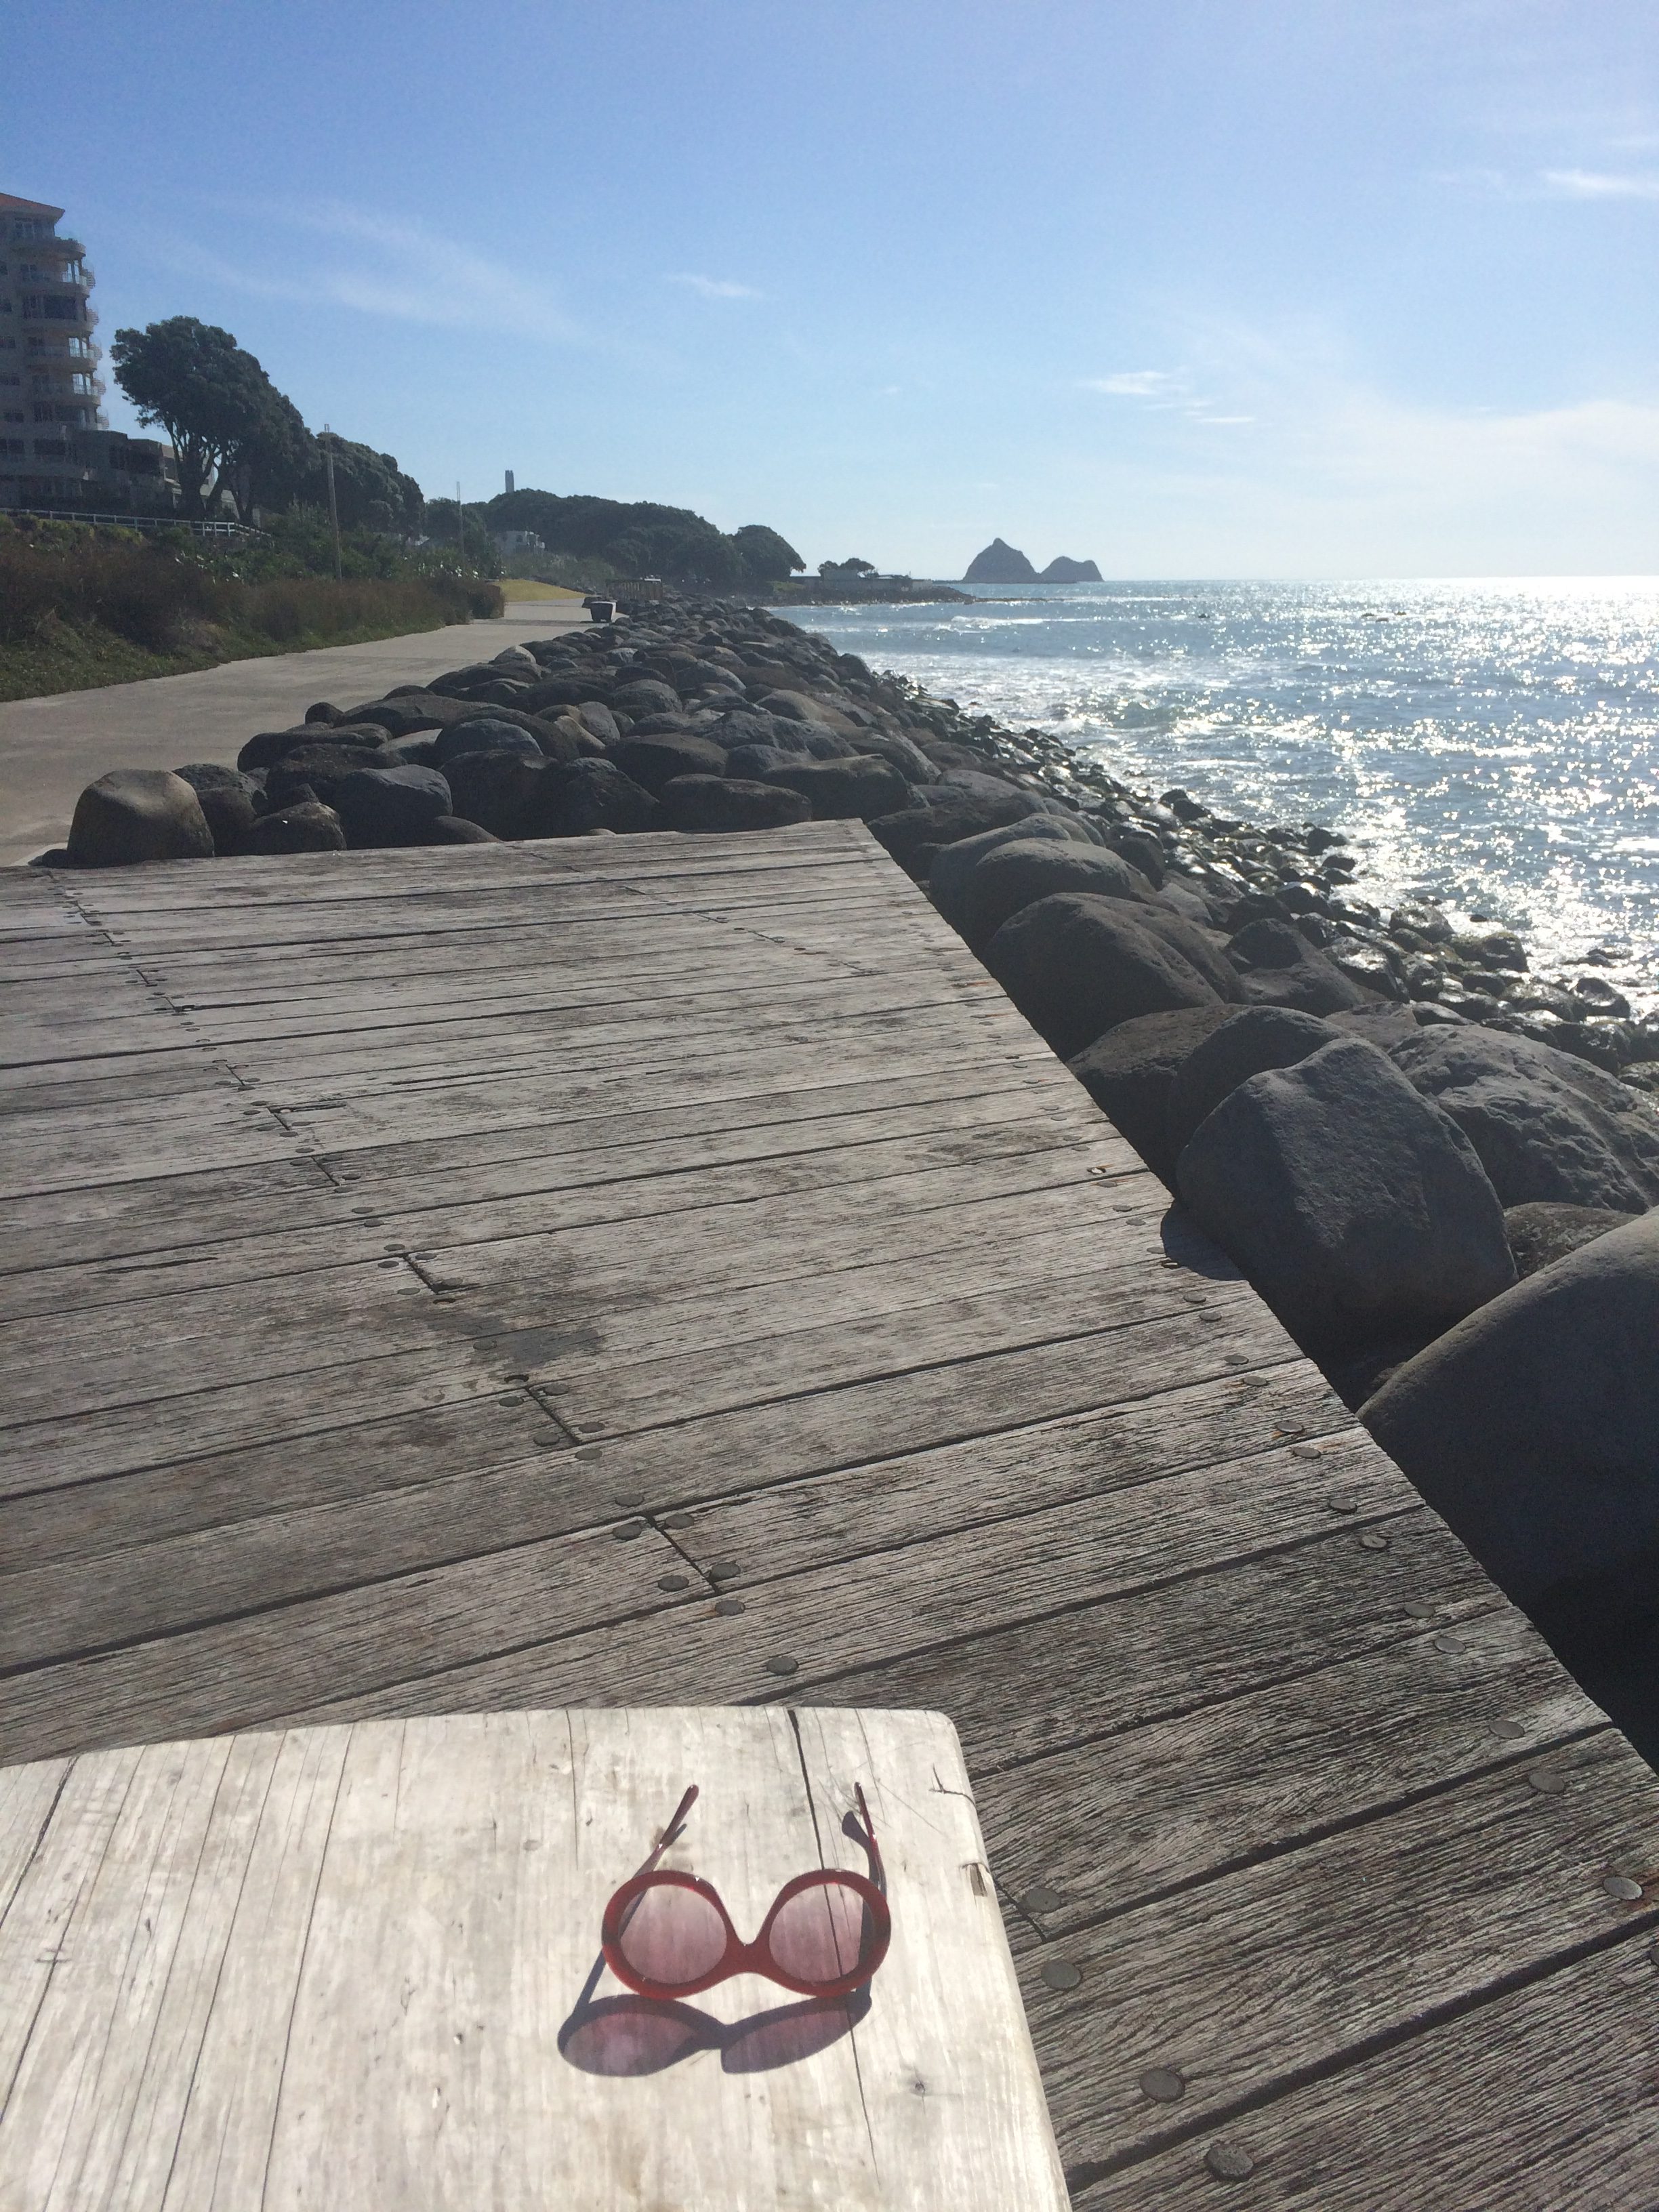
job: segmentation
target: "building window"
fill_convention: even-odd
[[[22,423],[27,418],[21,408],[4,410],[0,418],[9,422]]]
[[[50,403],[37,402],[33,405],[33,418],[35,422],[49,423],[54,420],[53,410]]]
[[[21,383],[21,378],[16,373],[0,373],[0,385],[9,386],[18,386]]]
[[[8,437],[0,440],[0,453],[3,453],[6,457],[21,459],[25,455],[25,442],[21,438]]]
[[[33,442],[34,457],[38,459],[65,460],[68,457],[68,441],[60,439],[50,440],[37,439]]]

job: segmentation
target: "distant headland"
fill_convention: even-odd
[[[1103,578],[1096,562],[1057,556],[1040,574],[1024,553],[1011,546],[999,537],[973,558],[964,572],[964,582],[1001,585],[1041,582],[1061,584],[1103,582]]]

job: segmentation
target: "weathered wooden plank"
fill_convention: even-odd
[[[1652,2057],[1659,2041],[1659,1974],[1644,1936],[1633,1929],[1623,1941],[1411,2036],[1401,2044],[1080,2188],[1072,2198],[1079,2212],[1213,2212],[1218,2170],[1243,2177],[1229,2193],[1258,2209],[1319,2207],[1319,2212],[1375,2212],[1379,2206],[1503,2208],[1503,2212],[1608,2212],[1644,2203],[1659,2155],[1653,2105]]]
[[[1503,1602],[1468,1554],[1435,1516],[1421,1510],[1388,1519],[1386,1550],[1361,1547],[1350,1517],[1332,1514],[1328,1531],[1282,1550],[1053,1613],[1045,1612],[908,1656],[878,1656],[837,1674],[834,1695],[908,1707],[949,1698],[983,1799],[997,1777],[1071,1745],[1092,1744],[1109,1759],[1114,1740],[1129,1729],[1242,1697],[1357,1659],[1370,1659],[1430,1627],[1438,1633],[1491,1615]]]
[[[1271,1538],[1238,1487],[1236,1469],[1194,1469],[1118,1494],[1009,1519],[993,1544],[980,1527],[775,1580],[738,1581],[740,1615],[700,1599],[591,1632],[551,1637],[439,1673],[413,1674],[346,1701],[331,1697],[276,1719],[352,1718],[395,1711],[493,1710],[523,1703],[558,1702],[561,1684],[593,1698],[678,1696],[721,1702],[760,1702],[777,1694],[781,1675],[792,1696],[830,1684],[842,1672],[968,1639],[1039,1613],[1056,1621],[1092,1601],[1291,1547],[1328,1527],[1324,1486],[1287,1462]],[[55,1725],[44,1706],[32,1713],[24,1746],[45,1754],[59,1739],[36,1740],[34,1729]],[[1380,1507],[1384,1529],[1401,1509],[1384,1497]]]
[[[1043,1981],[1044,1950],[1027,1954],[1020,1973],[1049,2098],[1075,2186],[1097,2166],[1140,2156],[1293,2086],[1305,2071],[1361,2060],[1377,2039],[1403,2035],[1436,2009],[1456,2008],[1518,1977],[1534,1975],[1632,1928],[1659,1928],[1659,1899],[1632,1905],[1608,1894],[1602,1880],[1614,1862],[1645,1853],[1642,1864],[1659,1864],[1659,1779],[1610,1729],[1553,1759],[1568,1785],[1559,1796],[1535,1790],[1522,1762],[1067,1937],[1060,1951],[1082,1978],[1068,1994]],[[1140,2087],[1149,2069],[1170,2069],[1185,2084],[1177,2101],[1158,2101]],[[1113,2032],[1105,2049],[1086,2026],[1108,2001]]]
[[[1146,1898],[1189,1888],[1251,1858],[1295,1848],[1331,1830],[1607,1725],[1604,1715],[1577,1688],[1520,1613],[1502,1608],[1455,1626],[1425,1626],[1398,1644],[1226,1702],[1163,1719],[999,1773],[981,1784],[979,1807],[1001,1881],[1025,1910],[1043,1936],[1060,1940]]]
[[[742,1136],[703,1164],[702,1139],[639,1148],[637,1159],[624,1147],[453,1170],[442,1180],[379,1192],[380,1209],[373,1212],[319,1176],[311,1226],[292,1228],[266,1212],[264,1229],[163,1248],[152,1255],[76,1266],[58,1258],[55,1244],[23,1238],[13,1251],[19,1265],[0,1275],[0,1321],[68,1311],[339,1265],[354,1259],[380,1258],[398,1241],[457,1259],[468,1245],[660,1213],[697,1212],[851,1183],[877,1184],[933,1166],[965,1166],[1029,1156],[1054,1143],[1054,1126],[1019,1091],[996,1093],[963,1104],[869,1117],[872,1127],[817,1125],[816,1145]],[[1089,1149],[1128,1169],[1127,1149],[1109,1140]]]
[[[614,1453],[544,1461],[532,1449],[549,1426],[531,1395],[507,1390],[495,1406],[444,1410],[459,1438],[440,1475],[428,1466],[413,1492],[385,1475],[354,1512],[332,1498],[325,1506],[276,1510],[260,1467],[270,1447],[240,1455],[228,1478],[241,1517],[214,1519],[204,1533],[168,1536],[147,1522],[137,1547],[111,1547],[106,1518],[115,1506],[125,1523],[161,1491],[163,1513],[177,1492],[203,1511],[226,1486],[194,1462],[122,1499],[131,1483],[86,1485],[51,1505],[28,1498],[0,1510],[0,1557],[17,1562],[0,1580],[0,1667],[29,1664],[100,1644],[117,1644],[386,1574],[446,1562],[607,1520],[629,1503],[649,1499],[642,1474],[616,1472]],[[1021,1431],[909,1466],[886,1459],[804,1492],[793,1486],[680,1519],[676,1540],[690,1557],[714,1559],[780,1530],[777,1572],[833,1553],[835,1532],[852,1523],[872,1545],[893,1528],[914,1538],[1145,1476],[1145,1462],[1127,1451],[1103,1474],[1097,1428],[1073,1422],[1049,1432]],[[720,1479],[727,1459],[684,1431],[641,1442],[660,1492],[684,1481],[696,1459]],[[1167,1345],[1161,1340],[1119,1352],[1106,1395],[1121,1399],[1157,1394],[1167,1376]],[[1207,1444],[1177,1402],[1160,1472]],[[1331,1440],[1326,1469],[1334,1481],[1372,1454],[1352,1433]],[[44,1522],[56,1557],[43,1561],[23,1532]],[[844,1451],[873,1431],[853,1412],[842,1431]],[[392,1455],[392,1443],[358,1431],[352,1449]],[[766,1463],[775,1485],[789,1466],[787,1444]],[[781,1376],[772,1386],[774,1413],[797,1394]],[[941,1427],[951,1417],[936,1394],[916,1390],[921,1405],[932,1396]],[[862,1500],[873,1489],[884,1510],[866,1514]],[[1244,1430],[1267,1437],[1254,1408]],[[1099,1353],[1106,1342],[1097,1333],[1084,1347]]]
[[[538,1331],[546,1342],[538,1368],[592,1345],[602,1308],[648,1299],[653,1290],[720,1293],[793,1277],[856,1257],[915,1249],[909,1227],[935,1212],[1006,1202],[1010,1194],[1077,1187],[1079,1212],[1099,1198],[1073,1149],[991,1151],[988,1161],[825,1185],[816,1194],[810,1231],[791,1195],[735,1200],[729,1207],[665,1209],[653,1191],[623,1186],[559,1199],[572,1225],[460,1246],[422,1243],[424,1278],[396,1253],[201,1288],[161,1290],[148,1298],[7,1322],[0,1340],[15,1367],[2,1426],[22,1425],[69,1407],[78,1413],[170,1398],[326,1364],[370,1350],[386,1354],[507,1332]],[[455,1290],[455,1307],[426,1296],[399,1300],[396,1290],[428,1280]]]
[[[9,1677],[0,1729],[0,1755],[9,1760],[48,1757],[76,1743],[155,1741],[170,1731],[204,1734],[255,1725],[315,1698],[321,1683],[367,1694],[412,1663],[436,1668],[467,1662],[499,1634],[570,1633],[665,1606],[659,1577],[684,1565],[673,1546],[654,1528],[645,1528],[631,1540],[617,1540],[610,1528],[532,1544],[410,1576],[388,1577],[307,1601],[91,1657],[55,1663]]]

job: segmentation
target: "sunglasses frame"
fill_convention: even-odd
[[[605,1962],[617,1979],[638,1995],[650,1999],[672,2001],[691,1996],[739,1973],[753,1972],[805,1997],[843,1997],[868,1983],[884,1960],[891,1938],[890,1912],[885,1897],[873,1881],[849,1870],[822,1869],[791,1878],[778,1893],[753,1943],[744,1944],[717,1890],[705,1879],[678,1872],[652,1870],[648,1865],[618,1887],[607,1904],[602,1921],[601,1944]],[[728,1939],[720,1960],[708,1973],[681,1983],[656,1983],[635,1972],[621,1950],[625,1917],[630,1905],[653,1887],[684,1887],[705,1899],[718,1912]],[[829,1982],[807,1983],[783,1972],[769,1953],[770,1933],[781,1912],[796,1898],[816,1887],[846,1887],[857,1893],[872,1915],[876,1928],[872,1950],[854,1972]],[[873,1861],[878,1871],[882,1862],[861,1788],[856,1793]],[[696,1789],[694,1784],[668,1826],[659,1851],[672,1840]]]

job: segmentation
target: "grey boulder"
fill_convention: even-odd
[[[1177,1148],[1169,1136],[1169,1103],[1180,1069],[1219,1025],[1232,1018],[1228,1005],[1218,1002],[1141,1016],[1114,1026],[1067,1063],[1097,1104],[1158,1176],[1173,1188]]]
[[[1659,1577],[1659,1213],[1614,1231],[1551,1266],[1469,1318],[1400,1369],[1363,1407],[1364,1424],[1509,1594],[1552,1633],[1605,1632],[1633,1615],[1653,1613]]]
[[[389,769],[366,769],[343,779],[337,788],[333,803],[350,845],[358,848],[410,846],[424,842],[429,824],[453,813],[451,788],[444,775],[434,768],[409,765]]]
[[[888,761],[875,755],[855,755],[845,759],[795,762],[769,770],[763,780],[793,790],[809,800],[815,819],[875,819],[906,805],[911,789],[901,772]]]
[[[1007,843],[1017,842],[1058,842],[1088,846],[1097,842],[1081,817],[1032,815],[945,845],[934,855],[928,875],[928,888],[937,909],[960,932],[963,927],[965,889],[973,872],[988,855]]]
[[[1211,1112],[1238,1085],[1257,1073],[1297,1064],[1337,1040],[1341,1033],[1322,1018],[1288,1008],[1254,1006],[1237,1012],[1210,1030],[1175,1076],[1169,1093],[1166,1137],[1176,1158]]]
[[[1200,1126],[1177,1160],[1176,1188],[1201,1227],[1230,1253],[1304,1346],[1328,1348],[1399,1333],[1447,1328],[1511,1285],[1516,1279],[1498,1201],[1472,1147],[1452,1121],[1413,1089],[1383,1053],[1358,1039],[1340,1039],[1294,1066],[1255,1074],[1232,1091]]]
[[[976,949],[988,942],[1003,923],[1042,897],[1061,892],[1078,891],[1146,904],[1155,896],[1146,878],[1118,855],[1103,848],[1065,840],[1012,840],[985,855],[968,877],[960,902],[960,929],[969,945]]]
[[[535,735],[515,724],[495,717],[483,716],[453,723],[441,732],[436,741],[434,764],[441,769],[465,753],[495,751],[515,753],[523,757],[538,760],[545,756]]]
[[[726,769],[726,750],[718,744],[687,731],[661,731],[642,735],[636,732],[619,740],[609,749],[611,760],[637,787],[656,796],[671,780],[687,775],[723,776]]]
[[[1320,1016],[1358,1008],[1371,1002],[1371,994],[1338,969],[1291,924],[1265,917],[1249,923],[1230,940],[1230,956],[1241,975],[1244,998],[1255,1003],[1283,1006]]]
[[[735,832],[783,828],[811,818],[811,803],[797,792],[779,786],[737,777],[693,774],[673,778],[659,791],[660,811],[655,826],[665,830],[698,833]]]
[[[1215,1003],[1220,994],[1175,946],[1142,923],[1142,908],[1123,900],[1069,891],[1049,896],[1024,908],[997,930],[982,957],[1026,1018],[1060,1057],[1069,1060],[1113,1026],[1141,1015]]]
[[[73,866],[102,867],[182,859],[211,857],[215,848],[211,831],[195,788],[181,776],[167,770],[118,769],[108,772],[84,788],[76,802],[66,848]]]
[[[1659,1121],[1635,1091],[1585,1062],[1549,1046],[1473,1024],[1424,1031],[1392,1048],[1395,1062],[1416,1086],[1452,1117],[1474,1145],[1500,1199],[1508,1207],[1538,1200],[1640,1214],[1659,1200]]]
[[[257,787],[249,776],[217,763],[191,763],[174,772],[195,791],[211,836],[215,854],[222,857],[240,852],[258,816],[253,795]]]
[[[533,836],[574,836],[603,830],[619,834],[631,834],[656,828],[659,811],[657,800],[611,760],[586,758],[550,769]]]
[[[256,822],[245,843],[245,852],[266,856],[346,849],[346,838],[337,814],[315,799],[301,801],[265,814]]]

